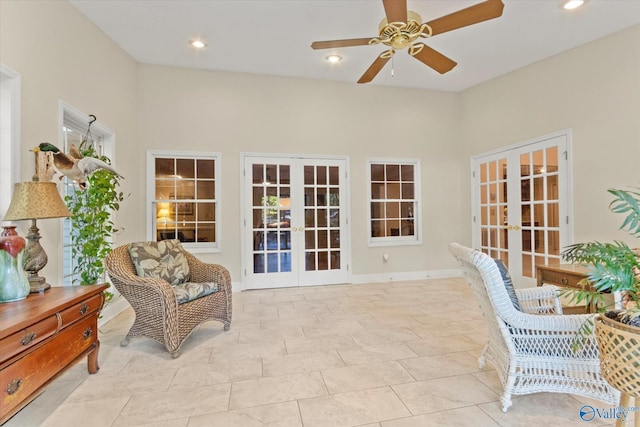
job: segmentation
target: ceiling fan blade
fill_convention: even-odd
[[[432,28],[432,36],[474,24],[502,16],[504,5],[501,0],[487,0],[483,2],[425,23]]]
[[[332,48],[347,47],[364,45],[368,45],[372,38],[359,38],[357,39],[334,40],[328,41],[316,41],[311,44],[312,49],[323,49]]]
[[[443,74],[449,71],[455,67],[457,63],[444,55],[428,46],[423,43],[414,43],[409,50],[409,54],[441,74]]]
[[[376,59],[360,78],[357,83],[366,83],[371,82],[388,61],[392,55],[386,57],[378,56]]]
[[[388,23],[397,22],[407,22],[407,9],[406,0],[383,0],[383,3],[387,20]]]

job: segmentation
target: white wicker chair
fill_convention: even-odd
[[[597,399],[612,404],[618,404],[619,392],[611,387],[601,376],[597,342],[594,334],[587,335],[583,344],[574,350],[576,334],[584,321],[594,315],[563,315],[556,286],[550,286],[522,289],[516,291],[522,311],[517,310],[508,296],[501,274],[493,259],[484,253],[453,243],[448,246],[461,268],[464,276],[471,288],[488,323],[489,334],[488,341],[479,359],[481,369],[487,360],[496,370],[504,389],[501,401],[504,413],[512,405],[511,396],[541,392],[569,393]]]

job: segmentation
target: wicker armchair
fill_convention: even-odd
[[[213,282],[218,284],[219,291],[179,305],[171,285],[164,280],[152,278],[142,278],[137,275],[128,250],[129,245],[123,245],[111,251],[105,260],[107,271],[115,287],[127,300],[135,311],[135,320],[127,335],[121,342],[121,346],[127,346],[131,337],[143,336],[153,339],[164,345],[174,359],[178,357],[181,345],[197,326],[209,320],[217,320],[223,323],[225,332],[229,330],[232,316],[232,295],[230,275],[226,268],[219,265],[203,263],[190,253],[186,253],[191,275],[191,281],[196,283]]]
[[[479,361],[481,369],[487,360],[496,370],[504,389],[501,401],[504,413],[512,405],[511,396],[542,392],[570,393],[596,399],[613,404],[618,403],[619,392],[612,388],[601,376],[597,342],[594,334],[585,335],[584,341],[578,348],[574,347],[577,332],[585,320],[594,315],[562,315],[562,309],[557,294],[557,288],[553,286],[522,289],[516,291],[522,311],[517,310],[509,297],[499,270],[494,260],[484,253],[453,243],[448,247],[461,267],[464,276],[472,290],[488,323],[489,337]]]

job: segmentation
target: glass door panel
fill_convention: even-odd
[[[516,148],[478,158],[474,162],[474,214],[473,241],[475,246],[495,258],[500,258],[508,267],[512,276],[529,287],[535,285],[536,265],[559,263],[561,250],[569,243],[568,214],[568,188],[565,162],[560,162],[561,154],[567,150],[566,135],[560,135]],[[567,218],[567,222],[560,219]]]
[[[320,166],[304,165],[305,209],[305,271],[331,270],[340,269],[340,222],[339,217],[340,207],[338,166]],[[329,179],[330,175],[334,179]]]
[[[330,283],[343,283],[347,281],[347,269],[344,233],[346,229],[346,208],[343,195],[347,184],[341,178],[347,162],[340,160],[245,157],[245,198],[248,207],[245,213],[245,267],[246,288],[282,287]]]
[[[561,249],[559,245],[560,225],[559,193],[558,186],[559,174],[558,145],[552,145],[529,152],[520,155],[520,180],[522,215],[522,231],[528,238],[527,245],[523,244],[522,257],[522,276],[535,279],[535,266],[550,263],[559,263]]]
[[[261,164],[252,164],[252,203],[253,273],[266,273],[291,272],[291,237],[290,180],[290,165]]]
[[[494,258],[500,258],[508,267],[509,236],[507,232],[507,215],[508,211],[507,204],[509,198],[507,191],[507,158],[498,158],[479,164],[480,219],[481,249]]]

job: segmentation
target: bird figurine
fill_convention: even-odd
[[[91,175],[97,170],[102,169],[107,171],[121,178],[123,178],[116,170],[102,160],[92,157],[83,157],[78,148],[74,145],[70,146],[69,154],[64,153],[51,143],[44,142],[30,151],[39,152],[51,152],[53,155],[53,163],[56,170],[61,174],[77,182],[80,189],[83,190],[87,188],[87,177]]]

